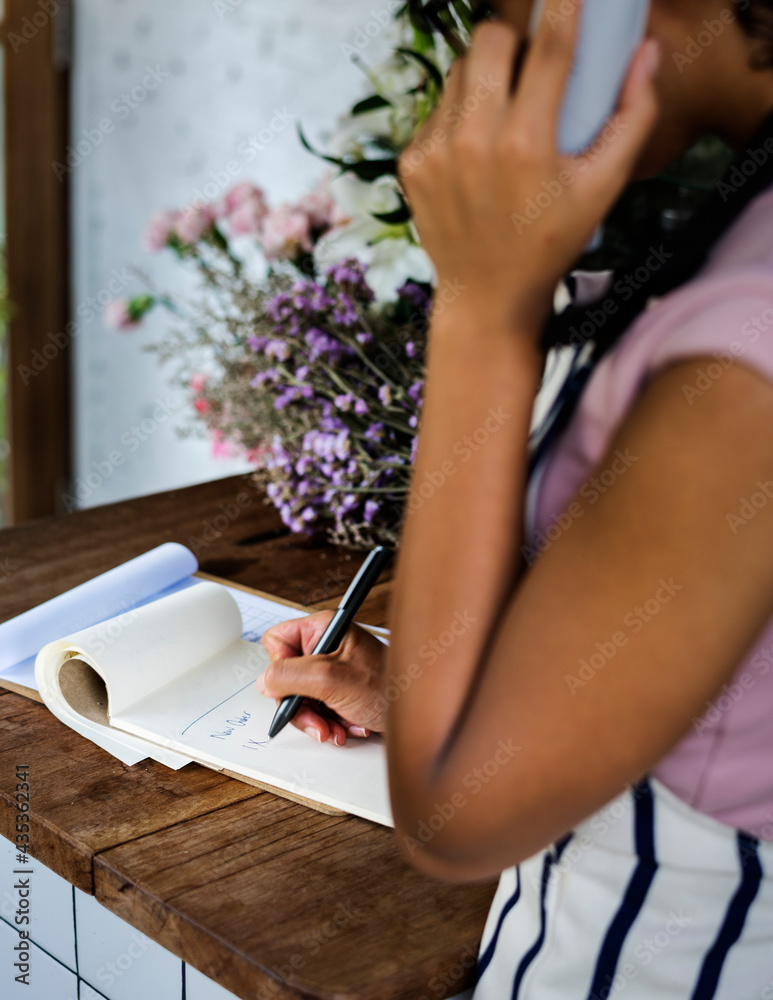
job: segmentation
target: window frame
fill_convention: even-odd
[[[8,391],[9,489],[7,508],[11,525],[61,512],[71,470],[71,361],[69,225],[69,174],[56,173],[53,164],[65,162],[69,131],[69,65],[71,0],[44,0],[33,5],[26,0],[4,0],[4,15],[0,28],[0,42],[3,46],[5,129],[4,133],[7,289],[11,310],[7,326]]]

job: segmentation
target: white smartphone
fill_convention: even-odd
[[[591,145],[614,110],[631,61],[646,32],[650,0],[583,0],[579,37],[575,61],[562,112],[559,134],[559,150],[567,155],[577,153]],[[545,0],[535,0],[530,31],[532,38],[545,8]],[[568,5],[578,0],[566,0]]]

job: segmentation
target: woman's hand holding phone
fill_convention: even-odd
[[[563,0],[547,0],[540,24],[526,54],[515,91],[509,86],[521,40],[511,26],[501,22],[483,22],[476,27],[468,53],[453,64],[440,102],[399,159],[399,174],[422,244],[434,263],[440,285],[447,281],[460,290],[459,310],[537,334],[551,308],[556,284],[571,267],[629,179],[657,117],[658,106],[652,78],[659,58],[657,42],[646,40],[635,54],[616,110],[604,131],[608,138],[594,154],[562,155],[556,147],[561,113],[575,51],[581,3],[567,13]]]
[[[257,682],[258,689],[265,695],[276,699],[278,704],[286,695],[301,694],[308,698],[291,723],[318,741],[343,745],[348,737],[363,737],[384,731],[388,701],[383,692],[387,647],[366,630],[354,625],[347,632],[336,653],[321,655],[307,655],[313,650],[333,616],[333,611],[321,611],[305,617],[280,623],[267,630],[260,639],[272,662]]]

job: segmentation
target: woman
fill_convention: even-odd
[[[330,615],[277,625],[263,638],[273,660],[260,686],[271,698],[299,692],[326,704],[327,713],[308,703],[294,722],[322,741],[385,732],[397,838],[417,868],[441,878],[467,881],[502,872],[481,948],[475,998],[733,998],[773,998],[773,510],[773,14],[770,0],[653,0],[647,39],[634,59],[612,124],[587,155],[565,158],[556,152],[557,122],[576,38],[578,4],[550,0],[514,87],[508,87],[530,15],[531,0],[500,0],[497,21],[477,26],[469,52],[451,68],[441,104],[401,159],[400,174],[421,237],[439,276],[460,288],[458,299],[433,315],[420,446],[395,577],[390,651],[355,629],[334,656],[307,656]],[[719,134],[739,157],[679,250],[654,246],[585,304],[566,310],[563,335],[550,317],[555,289],[629,180],[658,172],[704,133]],[[542,376],[547,342],[593,329],[592,370],[578,366],[573,383],[582,396],[537,455],[528,443],[533,404]],[[430,150],[423,142],[488,75],[501,84]],[[538,214],[524,209],[542,191],[555,192]]]

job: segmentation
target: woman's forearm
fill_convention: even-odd
[[[392,786],[398,800],[410,810],[431,793],[443,759],[461,722],[478,671],[485,666],[486,647],[504,602],[515,586],[523,537],[523,509],[528,439],[534,402],[543,372],[543,357],[534,345],[538,337],[482,307],[470,291],[432,322],[420,441],[397,565],[391,621],[392,636],[387,668],[392,692],[401,691],[390,707],[388,740]]]

